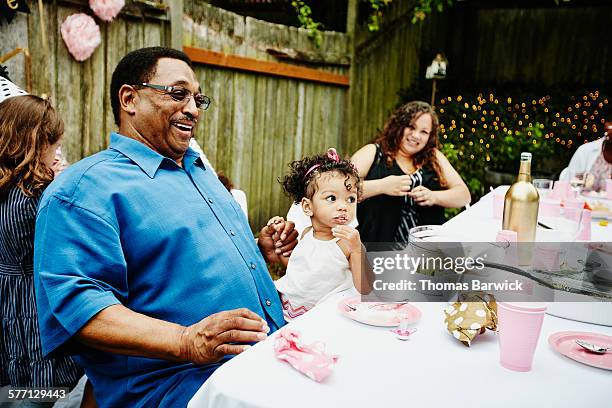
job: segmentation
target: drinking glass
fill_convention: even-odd
[[[552,189],[553,187],[553,180],[547,179],[534,179],[533,178],[532,183],[534,186],[538,191],[541,199],[546,198]]]
[[[582,189],[583,188],[585,183],[586,173],[581,171],[577,171],[579,172],[574,172],[571,176],[570,180],[570,184],[573,190],[578,194],[580,194]]]

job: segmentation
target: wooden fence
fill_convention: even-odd
[[[19,13],[11,25],[0,25],[0,56],[17,47],[28,47],[32,55],[33,94],[48,93],[65,120],[64,150],[71,163],[107,147],[109,133],[115,129],[108,91],[113,70],[121,57],[131,50],[146,46],[176,44],[176,35],[180,35],[185,49],[196,62],[196,72],[204,90],[213,100],[213,104],[203,115],[196,138],[217,170],[222,171],[248,195],[251,226],[257,229],[273,214],[285,214],[291,202],[282,193],[277,179],[283,175],[289,162],[307,155],[340,145],[345,131],[349,57],[345,33],[324,32],[321,48],[316,48],[304,30],[243,17],[211,6],[200,0],[171,0],[168,13],[138,15],[139,10],[128,10],[112,23],[100,23],[102,42],[91,58],[81,64],[71,57],[61,39],[59,27],[67,16],[87,8],[84,0],[61,1],[44,4],[44,16],[50,51],[47,58],[43,51],[38,9],[33,6],[29,15]],[[22,57],[17,56],[8,63],[15,82],[25,85]],[[172,20],[172,6],[184,10],[178,22]]]
[[[261,21],[212,7],[203,0],[167,0],[168,11],[156,14],[130,5],[113,23],[101,23],[102,43],[89,60],[79,64],[69,55],[59,33],[59,26],[68,15],[87,9],[87,0],[59,0],[44,3],[44,20],[49,43],[48,57],[43,50],[39,10],[32,2],[30,15],[18,13],[12,24],[0,26],[0,56],[15,47],[27,47],[32,55],[32,91],[37,94],[48,93],[66,121],[65,148],[69,161],[75,161],[107,147],[109,132],[115,129],[108,93],[112,71],[121,57],[130,50],[151,45],[183,47],[196,63],[196,72],[205,93],[213,99],[212,107],[203,114],[196,138],[217,170],[222,171],[248,195],[251,226],[256,230],[272,215],[285,213],[290,203],[275,180],[283,175],[290,161],[334,146],[345,157],[372,139],[399,101],[398,90],[422,85],[425,69],[439,48],[446,51],[450,61],[449,72],[477,82],[497,78],[522,79],[556,85],[574,77],[586,81],[611,78],[610,45],[602,44],[595,52],[587,46],[610,36],[612,8],[574,9],[481,9],[458,5],[448,13],[430,15],[423,24],[410,25],[412,1],[393,2],[380,32],[371,33],[355,24],[359,0],[349,0],[347,33],[323,32],[321,47],[316,48],[305,30]],[[9,67],[17,83],[25,84],[22,56],[9,60]],[[550,40],[535,41],[549,35]]]
[[[16,47],[28,47],[32,56],[32,92],[36,94],[47,94],[60,112],[65,122],[65,133],[63,148],[68,158],[72,162],[106,148],[109,134],[115,128],[108,91],[111,77],[114,68],[124,54],[131,50],[150,45],[169,45],[169,20],[165,15],[158,17],[145,17],[130,13],[124,13],[113,22],[100,24],[102,42],[90,59],[78,63],[68,52],[60,36],[60,26],[67,16],[79,12],[88,3],[80,1],[71,1],[45,2],[43,12],[49,50],[49,54],[45,55],[41,33],[41,21],[36,3],[31,4],[31,14],[27,15],[18,13],[16,19],[9,25],[0,25],[0,34],[2,41],[0,47],[0,55]],[[22,57],[18,56],[9,62],[9,68],[16,82],[23,84],[22,77],[23,70]]]
[[[212,97],[213,105],[203,115],[196,138],[215,167],[229,176],[236,186],[247,192],[250,218],[253,228],[263,225],[272,214],[286,214],[291,201],[284,196],[277,180],[285,173],[288,163],[307,155],[340,145],[346,121],[345,107],[348,64],[345,34],[325,32],[320,49],[316,49],[304,30],[265,22],[227,12],[199,1],[185,3],[186,14],[183,37],[187,51],[197,63],[196,72],[205,93]],[[309,73],[321,80],[301,78],[291,68],[302,73]],[[261,72],[266,62],[271,63],[268,73]],[[198,54],[191,48],[215,51]],[[320,82],[330,76],[338,81]]]
[[[612,43],[606,39],[612,38],[612,5],[603,3],[584,6],[563,3],[558,7],[553,4],[532,8],[500,7],[504,2],[495,2],[497,6],[487,6],[485,2],[459,2],[444,13],[431,13],[423,23],[415,25],[410,24],[412,1],[394,1],[379,32],[370,34],[362,27],[357,27],[355,38],[355,55],[352,69],[349,131],[346,136],[347,150],[352,152],[374,137],[399,101],[398,90],[419,86],[430,92],[431,81],[425,81],[425,70],[439,50],[444,51],[449,60],[448,79],[438,85],[458,89],[482,85],[495,86],[510,84],[540,90],[571,85],[606,88],[609,93],[612,89]]]

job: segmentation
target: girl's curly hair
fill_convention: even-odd
[[[424,114],[429,114],[432,119],[432,127],[429,139],[423,149],[413,157],[413,163],[416,168],[420,168],[426,165],[430,165],[436,173],[442,186],[446,185],[440,166],[435,156],[435,149],[439,148],[438,136],[439,120],[437,115],[433,109],[428,103],[420,101],[412,101],[401,106],[394,111],[389,120],[385,125],[382,132],[377,136],[374,142],[380,145],[386,159],[387,165],[391,165],[400,147],[404,133],[404,129],[410,126],[414,126],[415,121]]]
[[[289,163],[290,173],[284,176],[283,180],[278,180],[282,185],[285,192],[295,203],[300,203],[303,197],[311,199],[316,191],[317,187],[317,182],[322,174],[329,173],[334,173],[345,176],[344,186],[349,191],[355,187],[358,197],[361,195],[361,181],[356,168],[349,160],[343,160],[338,158],[334,158],[335,152],[331,153],[331,149],[326,153],[308,157]],[[312,170],[313,166],[318,166]]]

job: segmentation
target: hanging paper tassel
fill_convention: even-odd
[[[107,22],[111,22],[119,13],[125,4],[125,0],[89,0],[89,6],[100,19]]]
[[[78,61],[83,61],[87,59],[92,55],[94,51],[101,43],[101,37],[99,28],[93,18],[83,13],[68,16],[61,26],[61,31],[62,37],[71,55]]]

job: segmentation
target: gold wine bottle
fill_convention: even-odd
[[[517,181],[510,187],[505,196],[502,226],[504,230],[511,230],[517,232],[517,238],[519,242],[534,242],[536,237],[536,232],[539,202],[539,195],[537,190],[531,182],[531,161],[532,157],[531,153],[523,152],[521,156],[520,166]]]

